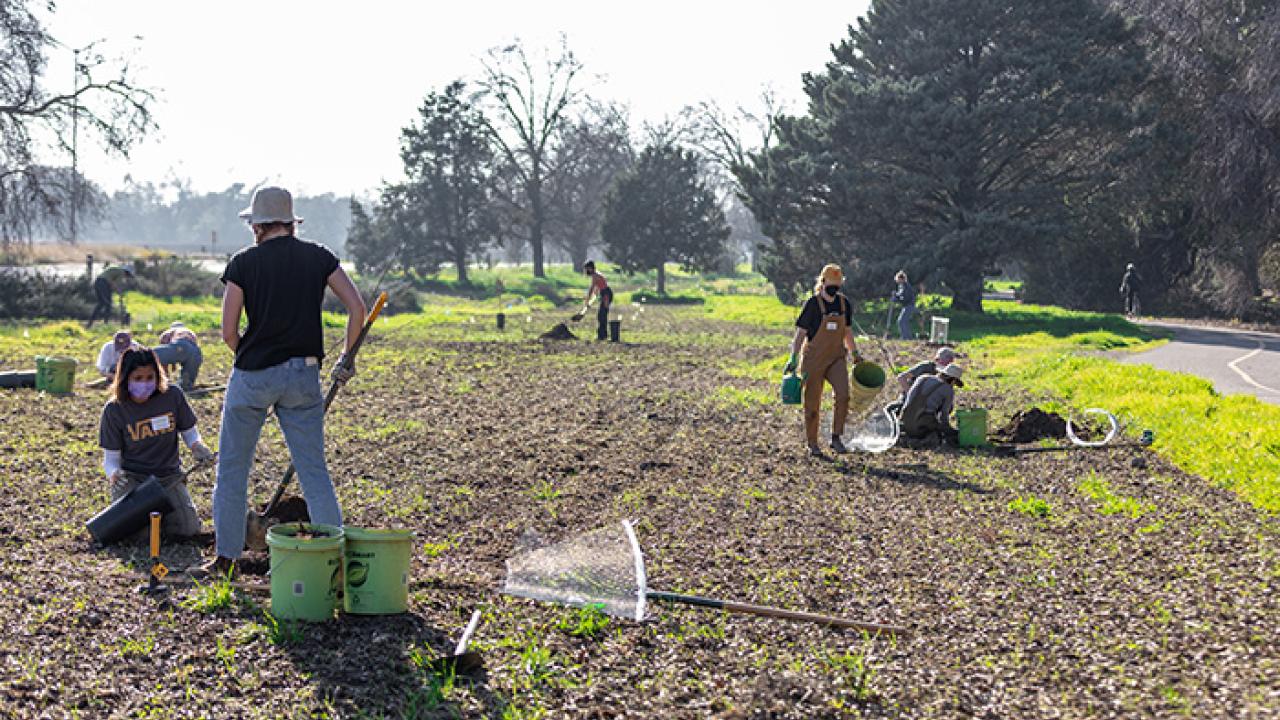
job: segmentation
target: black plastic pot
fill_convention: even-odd
[[[171,507],[163,487],[158,479],[152,477],[96,515],[86,523],[86,528],[96,541],[103,545],[109,545],[128,537],[147,526],[151,511],[169,512]]]
[[[25,388],[34,388],[36,385],[36,379],[37,373],[34,371],[19,371],[15,372],[0,372],[0,388],[8,389]]]
[[[615,343],[620,341],[620,330],[621,320],[612,320],[607,324],[609,325],[610,341]]]

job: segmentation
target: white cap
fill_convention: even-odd
[[[957,385],[963,386],[963,382],[962,378],[963,374],[963,369],[957,365],[953,363],[940,370],[938,374],[943,377],[948,377],[956,381]]]

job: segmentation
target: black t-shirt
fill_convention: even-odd
[[[122,455],[122,468],[128,472],[161,477],[175,473],[180,469],[178,441],[179,434],[195,426],[196,418],[182,391],[172,384],[164,393],[156,392],[145,403],[110,401],[104,406],[100,424],[100,446],[106,450],[120,451]]]
[[[230,260],[221,278],[223,283],[233,282],[243,290],[248,325],[236,351],[235,367],[244,370],[258,370],[277,365],[293,357],[324,357],[321,309],[328,278],[340,266],[337,256],[324,245],[283,235],[237,252]]]
[[[825,315],[819,304],[817,295],[811,296],[803,307],[795,325],[806,330],[808,339],[812,340],[821,326],[824,316],[839,316],[843,306],[846,326],[853,327],[852,305],[842,293],[838,293],[835,300],[827,301],[824,296],[823,301],[826,305]]]

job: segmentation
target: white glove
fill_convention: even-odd
[[[354,360],[348,361],[345,354],[340,355],[331,371],[330,377],[332,381],[336,382],[340,385],[344,384],[356,375],[356,369]]]

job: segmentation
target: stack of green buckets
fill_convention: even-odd
[[[275,525],[268,530],[267,542],[270,549],[272,614],[278,619],[318,622],[331,619],[341,596],[342,608],[348,614],[375,615],[406,613],[408,606],[408,577],[414,534],[411,530],[391,529],[372,529],[301,523]]]
[[[78,362],[72,358],[40,355],[36,357],[36,390],[57,394],[67,394],[73,391]]]

